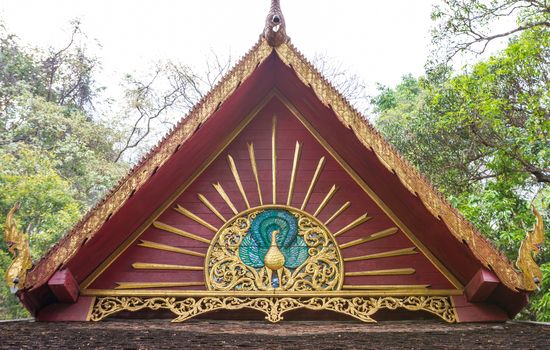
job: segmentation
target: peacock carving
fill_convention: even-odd
[[[280,280],[283,267],[293,270],[303,264],[308,257],[308,248],[302,236],[298,235],[298,226],[296,217],[287,211],[278,209],[270,209],[258,214],[251,223],[248,233],[244,238],[239,249],[239,256],[243,263],[254,268],[268,267],[269,280],[272,280],[271,274],[276,271],[279,278],[273,281],[273,287],[278,286]]]

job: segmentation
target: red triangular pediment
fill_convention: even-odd
[[[124,249],[108,259],[109,263],[84,283],[88,290],[113,290],[149,289],[166,290],[206,290],[204,267],[210,242],[225,223],[237,214],[256,207],[269,207],[274,205],[302,210],[317,218],[335,235],[344,261],[345,276],[341,290],[369,290],[384,291],[417,289],[427,291],[458,291],[463,287],[413,234],[411,230],[398,220],[391,220],[395,216],[379,198],[368,196],[375,191],[368,187],[315,131],[308,122],[280,92],[271,92],[271,97],[244,120],[245,125],[206,167],[193,176],[194,181],[186,184],[182,183],[176,198],[164,204],[159,215],[148,219],[148,224],[142,232],[137,231]],[[255,180],[254,168],[258,176],[258,184]],[[273,199],[273,183],[277,194]],[[175,167],[185,167],[183,161]]]
[[[499,253],[469,224],[348,104],[289,43],[274,49],[262,39],[236,67],[149,155],[40,262],[28,276],[24,301],[31,308],[38,309],[51,302],[53,290],[45,284],[57,270],[69,271],[84,298],[123,291],[135,296],[146,290],[151,293],[182,291],[200,292],[208,289],[205,274],[209,245],[223,226],[237,215],[253,208],[276,205],[304,212],[330,231],[342,257],[342,277],[338,289],[341,293],[361,291],[373,295],[436,295],[452,296],[457,309],[473,310],[487,319],[502,319],[503,310],[473,306],[473,300],[496,304],[511,315],[519,311],[525,300],[520,277],[507,260]],[[255,157],[251,157],[249,145],[253,145]],[[294,159],[298,143],[299,159]]]

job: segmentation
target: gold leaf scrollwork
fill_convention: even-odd
[[[310,297],[306,298],[280,297],[249,297],[227,296],[210,296],[206,297],[190,297],[180,300],[173,298],[153,297],[149,298],[139,297],[98,297],[95,301],[90,317],[90,321],[99,321],[121,311],[138,311],[144,309],[167,309],[177,316],[171,322],[182,322],[198,315],[221,309],[230,310],[236,310],[246,308],[253,309],[265,313],[267,320],[274,323],[283,320],[283,314],[289,311],[301,308],[316,310],[328,310],[344,314],[366,322],[376,322],[371,316],[381,309],[403,309],[415,311],[422,310],[433,314],[450,323],[457,322],[457,315],[448,297],[440,296],[380,297],[354,297],[350,298],[338,297]]]
[[[239,256],[239,246],[248,232],[252,221],[264,208],[247,211],[230,221],[221,229],[213,240],[205,261],[205,276],[209,290],[224,291],[265,291],[274,289],[272,285],[270,279],[270,272],[266,266],[257,269],[244,264]],[[298,233],[303,239],[308,248],[309,257],[298,267],[293,270],[283,267],[281,275],[280,286],[275,289],[283,291],[331,291],[340,289],[343,282],[343,264],[341,256],[333,237],[323,225],[304,212],[288,207],[286,210],[296,217],[298,224]]]

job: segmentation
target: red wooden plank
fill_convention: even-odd
[[[473,302],[478,302],[485,301],[495,289],[500,282],[497,276],[489,270],[482,268],[475,275],[472,279],[466,286],[464,292],[467,297],[468,301]]]
[[[75,304],[56,303],[51,304],[38,312],[36,319],[39,321],[86,321],[88,313],[90,310],[94,297],[81,296]]]
[[[465,296],[452,296],[453,303],[458,315],[458,322],[503,322],[508,320],[509,318],[505,311],[495,305],[484,303],[470,303]]]
[[[53,293],[56,297],[59,302],[64,303],[74,303],[77,301],[79,293],[79,288],[78,284],[69,269],[63,269],[65,270],[58,271],[52,276],[48,282],[48,286]]]

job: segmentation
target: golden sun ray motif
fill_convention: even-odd
[[[198,197],[201,202],[219,218],[224,222],[227,222],[227,220],[212,204],[204,195],[200,194],[198,194]]]
[[[325,226],[329,225],[329,224],[347,209],[351,206],[351,202],[348,201],[343,204],[330,218],[325,221]]]
[[[319,207],[318,207],[313,215],[313,216],[317,217],[324,208],[332,198],[338,189],[339,188],[335,185],[333,185],[325,197],[319,205]]]
[[[248,149],[251,166],[256,184],[260,205],[263,205],[263,201],[262,192],[260,184],[259,178],[256,161],[253,143],[248,143]]]
[[[199,217],[188,210],[179,205],[177,205],[174,209],[178,212],[182,214],[192,220],[198,223],[207,228],[213,232],[217,232],[219,228],[217,228]]]
[[[202,253],[182,248],[176,247],[169,245],[152,242],[151,241],[141,240],[138,246],[154,249],[177,253],[181,254],[194,256],[201,257],[206,257],[206,255]]]
[[[340,245],[340,248],[343,249],[351,247],[357,245],[372,241],[379,239],[395,234],[398,230],[396,227],[391,227],[393,228],[386,229],[370,235],[370,236],[351,241]]]
[[[153,222],[153,226],[164,231],[176,234],[180,236],[192,239],[201,242],[208,244],[210,244],[210,240],[200,236],[190,233],[184,231],[175,227],[169,225],[158,221],[154,221],[156,222]]]
[[[235,215],[239,213],[238,212],[236,208],[223,188],[219,182],[215,184],[212,185],[225,202]]]
[[[345,275],[346,277],[367,276],[375,276],[398,275],[408,275],[413,274],[417,271],[416,270],[412,268],[399,268],[395,269],[373,270],[366,271],[346,272]]]
[[[133,263],[132,266],[134,269],[143,270],[189,270],[202,271],[204,267],[200,266],[192,266],[182,265],[166,264],[148,263],[144,263],[136,262],[138,263]]]
[[[287,200],[286,206],[290,206],[292,202],[292,197],[293,195],[295,182],[296,178],[296,174],[298,167],[299,160],[301,152],[301,144],[298,142],[296,142],[295,150],[294,154],[290,181]]]
[[[430,285],[382,285],[344,284],[346,277],[381,276],[404,276],[416,273],[415,269],[408,267],[390,269],[344,272],[344,264],[367,260],[389,258],[418,253],[415,247],[410,247],[354,256],[342,257],[341,251],[357,246],[366,246],[370,242],[388,237],[398,232],[398,227],[391,227],[345,243],[336,242],[336,238],[360,227],[372,218],[366,212],[332,231],[327,228],[352,205],[350,201],[345,202],[324,221],[320,222],[318,217],[334,199],[339,187],[333,184],[316,207],[307,212],[309,202],[323,173],[327,160],[325,156],[321,157],[316,166],[304,197],[298,208],[293,206],[293,196],[299,174],[300,160],[303,144],[297,141],[294,148],[286,201],[286,205],[277,203],[277,117],[273,115],[271,137],[272,204],[264,204],[253,142],[247,143],[250,166],[258,196],[247,193],[241,179],[241,173],[232,155],[227,155],[228,168],[246,207],[242,212],[238,210],[232,199],[219,182],[212,185],[234,216],[228,217],[201,193],[197,193],[198,200],[223,223],[223,227],[217,227],[180,205],[173,207],[177,212],[215,233],[214,238],[208,239],[157,220],[152,224],[155,228],[208,245],[208,253],[204,253],[169,245],[143,240],[139,243],[141,247],[203,258],[203,266],[195,266],[149,262],[136,262],[131,265],[137,270],[204,271],[205,282],[151,282],[145,283],[119,282],[116,289],[205,286],[210,290],[243,291],[251,290],[264,291],[280,289],[289,291],[358,290],[420,290],[430,288]],[[252,231],[259,227],[279,227],[259,236],[252,239]],[[291,226],[298,233],[290,239],[286,230]],[[257,220],[272,220],[270,224],[257,224]],[[251,247],[261,241],[266,246]],[[325,276],[323,280],[315,280],[313,276]],[[277,261],[267,261],[275,256]],[[291,254],[299,255],[299,259]]]
[[[276,137],[277,119],[275,114],[272,119],[272,194],[273,204],[277,204],[276,196],[277,198],[276,191],[277,179],[276,177],[277,173],[276,169],[277,169]]]
[[[234,160],[232,156],[228,154],[228,159],[231,171],[233,175],[238,188],[246,205],[247,209],[251,208],[250,207],[250,204],[247,197],[245,192]]]
[[[300,208],[301,210],[305,210],[316,183],[317,183],[318,180],[322,170],[326,161],[325,157],[323,155],[319,161],[316,169],[312,179],[309,186],[302,204]]]
[[[365,213],[357,218],[347,225],[335,233],[334,234],[335,238],[342,234],[358,226],[371,219],[368,215],[369,214]]]
[[[400,256],[404,255],[417,254],[416,247],[410,247],[408,248],[400,249],[371,254],[353,257],[345,258],[344,259],[345,262],[350,262],[354,261],[367,260],[383,258],[389,257]]]
[[[203,286],[206,284],[203,282],[152,282],[148,283],[138,282],[116,282],[117,285],[114,289],[136,289],[157,288],[180,287],[199,286]]]

